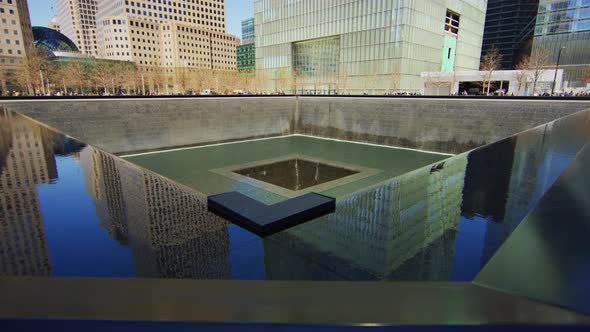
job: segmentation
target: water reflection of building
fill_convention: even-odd
[[[123,198],[121,179],[117,168],[113,158],[105,158],[98,150],[91,148],[86,148],[80,152],[80,159],[83,170],[85,174],[86,189],[93,198],[97,216],[101,225],[109,234],[114,239],[123,244],[127,244],[128,238],[128,234],[127,223]]]
[[[463,193],[462,214],[468,221],[476,223],[487,223],[478,229],[485,231],[483,249],[480,263],[480,267],[484,265],[494,253],[508,235],[507,230],[502,224],[505,213],[514,155],[516,139],[506,139],[483,148],[475,150],[468,154],[468,162]]]
[[[190,278],[210,278],[221,279],[230,277],[229,252],[229,238],[226,222],[208,212],[205,199],[179,187],[171,182],[101,151],[89,147],[80,154],[90,165],[83,168],[92,174],[87,186],[96,200],[97,211],[102,224],[112,236],[129,246],[134,258],[136,274],[141,277]]]
[[[52,147],[52,132],[21,117],[8,114],[0,115],[0,270],[0,275],[7,275],[47,276],[51,274],[51,267],[47,241],[43,226],[39,200],[36,188],[37,184],[48,183],[57,177],[57,170]]]
[[[474,223],[486,223],[481,229],[485,232],[481,256],[480,267],[484,266],[513,231],[534,207],[557,178],[574,158],[584,140],[579,138],[573,123],[588,121],[579,116],[577,120],[571,117],[559,120],[528,131],[469,153],[465,187],[463,197],[462,215]]]
[[[321,274],[327,279],[335,278],[358,279],[363,271],[377,278],[412,280],[447,280],[452,270],[453,245],[460,213],[461,196],[466,160],[463,156],[448,160],[441,172],[430,173],[430,168],[423,168],[397,178],[385,184],[338,201],[336,212],[327,216],[265,239],[265,257],[268,279],[315,279]],[[292,249],[292,257],[285,255],[289,250],[275,250],[280,246]]]

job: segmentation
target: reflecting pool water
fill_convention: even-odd
[[[235,173],[266,182],[288,189],[295,191],[308,188],[314,186],[335,180],[358,173],[358,171],[348,169],[324,164],[325,163],[311,161],[301,158],[295,158],[247,168],[234,171]]]
[[[339,197],[335,213],[262,239],[208,212],[204,195],[160,176],[146,169],[50,130],[15,114],[0,114],[0,276],[68,276],[236,279],[343,280],[472,280],[568,165],[588,139],[590,124],[588,113],[580,113],[537,128],[499,142],[447,159],[443,168],[436,172],[430,172],[431,165],[444,156],[439,155],[422,167],[403,175],[363,184],[363,190],[353,190]],[[315,157],[347,163],[337,155],[347,152],[345,148]],[[183,157],[188,163],[175,163],[178,168],[197,167],[199,161],[188,155]],[[380,168],[377,157],[363,159],[362,167]],[[281,147],[289,147],[289,141],[278,139],[259,142],[273,142]],[[254,157],[259,160],[275,157],[274,152]],[[205,168],[215,167],[212,161],[204,160]],[[216,188],[214,176],[206,186]],[[221,154],[210,158],[228,158]]]

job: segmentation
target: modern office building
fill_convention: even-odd
[[[250,72],[255,70],[256,56],[254,38],[254,19],[253,18],[242,21],[242,45],[237,47],[237,67],[239,71],[246,71]]]
[[[8,88],[10,78],[14,73],[21,59],[26,56],[28,51],[33,47],[33,35],[28,8],[26,0],[4,0],[0,2],[0,92]]]
[[[97,18],[99,57],[108,59],[133,62],[141,69],[146,72],[157,70],[174,77],[174,86],[182,85],[185,75],[200,69],[214,70],[236,70],[236,52],[235,37],[225,32],[225,6],[223,0],[183,1],[163,1],[156,4],[150,0],[121,1],[115,0],[104,0],[99,3]]]
[[[237,65],[238,71],[246,71],[250,72],[255,70],[256,57],[255,46],[254,42],[253,43],[245,44],[237,47]]]
[[[254,0],[256,43],[256,72],[269,80],[267,90],[275,89],[316,93],[373,93],[380,94],[396,90],[419,91],[423,83],[419,73],[425,71],[446,71],[477,70],[479,66],[486,7],[486,1],[460,0],[441,0],[408,2],[403,0],[385,1],[322,1]]]
[[[96,22],[97,4],[106,2],[105,1],[89,0],[57,0],[57,23],[62,33],[74,42],[82,53],[91,56],[96,56],[98,53],[98,48],[96,36]],[[119,3],[122,1],[115,1]]]
[[[539,0],[488,0],[482,48],[482,58],[490,49],[497,48],[503,56],[500,69],[513,69],[523,56],[530,55],[531,50]]]
[[[249,18],[251,19],[244,20],[241,22],[242,30],[242,40],[243,44],[254,43],[255,37],[255,29],[254,18]]]
[[[551,57],[549,64],[549,70],[554,70],[559,56],[559,68],[564,70],[564,89],[582,88],[586,86],[580,79],[583,69],[590,67],[590,0],[540,0],[534,36],[533,52],[540,48],[550,51]]]

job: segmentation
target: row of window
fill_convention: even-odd
[[[8,45],[11,45],[11,39],[5,39],[5,43]],[[20,40],[14,40],[14,44],[16,45],[20,45]],[[2,43],[0,39],[0,44]]]
[[[4,24],[8,24],[7,21],[7,19],[6,18],[2,18],[2,23]],[[16,25],[17,23],[15,19],[12,19],[11,22],[12,25]]]
[[[15,13],[16,12],[12,9],[10,9],[8,10],[9,14],[14,15]],[[0,13],[5,13],[5,9],[0,7]]]
[[[150,11],[144,11],[126,8],[126,13],[133,14],[142,15],[146,17],[151,17],[163,19],[168,19],[180,22],[184,22],[215,27],[218,28],[224,28],[226,24],[216,22],[212,22],[203,20],[184,18],[174,15],[163,14],[153,13]],[[220,18],[211,18],[214,20],[223,21],[223,18],[219,17]]]
[[[153,5],[153,9],[151,4],[142,3],[126,0],[124,5],[146,9],[152,9],[160,11],[175,13],[180,13],[184,12],[186,16],[186,11],[182,11],[176,9]],[[223,15],[223,10],[217,10],[209,8],[205,8],[197,6],[193,6],[182,4],[182,6],[179,5],[178,7],[195,11],[199,11],[200,10],[209,13],[217,15]],[[176,4],[174,3],[173,7],[176,7]],[[194,17],[194,12],[193,15]]]
[[[17,49],[15,53],[13,49],[6,49],[6,53],[10,55],[14,55],[14,54],[18,55],[22,55],[22,51]],[[2,48],[0,48],[0,54],[4,54],[4,49]]]

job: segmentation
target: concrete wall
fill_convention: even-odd
[[[0,106],[25,114],[80,140],[94,145],[112,153],[134,152],[192,145],[198,145],[265,137],[286,135],[294,132],[293,119],[296,104],[292,98],[272,97],[274,98],[197,98],[153,99],[126,99],[60,100],[4,102],[0,101]]]
[[[0,106],[23,113],[79,139],[113,153],[123,153],[277,136],[296,133],[308,135],[452,153],[459,153],[545,123],[566,115],[590,108],[590,101],[510,99],[415,98],[328,97],[245,97],[241,98],[175,98],[71,100],[61,99],[38,101],[0,101]]]
[[[328,98],[300,97],[296,122],[297,133],[309,135],[435,151],[453,153],[463,152],[573,113],[590,108],[590,101],[490,99],[429,99],[417,98],[413,99],[387,98]]]

